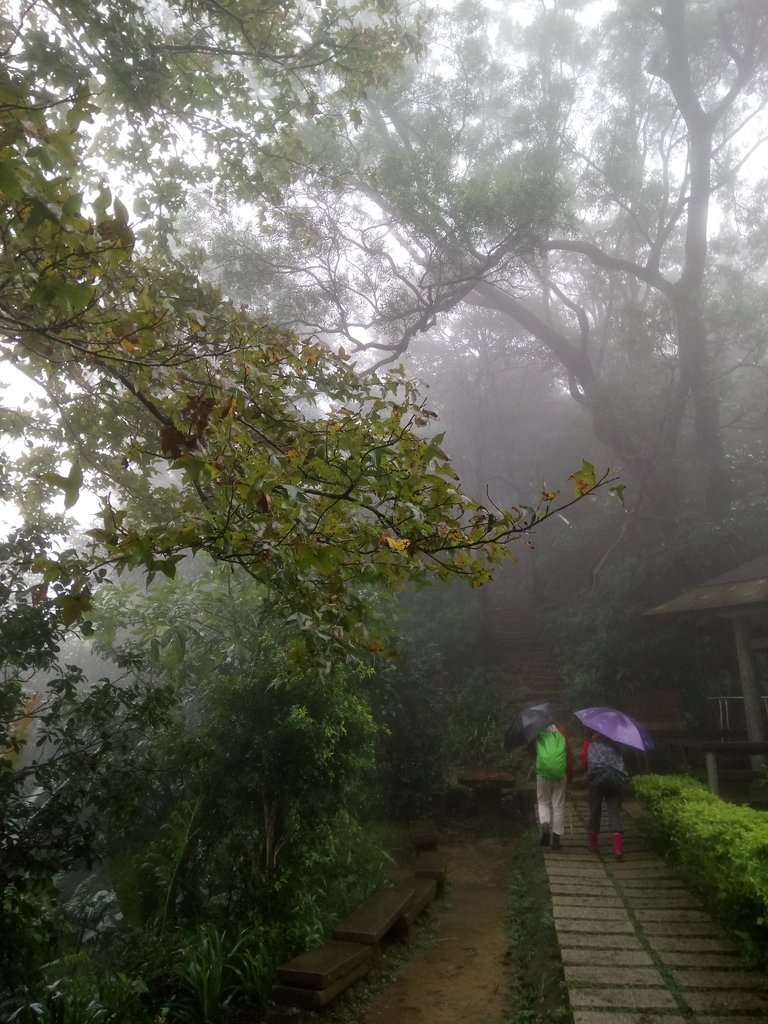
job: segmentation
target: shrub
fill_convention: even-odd
[[[763,939],[768,936],[768,814],[743,806],[725,803],[692,778],[648,775],[636,777],[634,784],[636,795],[651,813],[650,829],[656,838],[664,842],[688,883],[705,893],[715,910],[732,929],[744,931]]]
[[[7,1009],[10,1015],[2,1017],[10,1024],[149,1024],[154,1018],[142,1003],[147,990],[142,980],[129,978],[124,973],[95,969],[84,954],[76,954],[48,964],[31,986],[17,993],[15,1000],[11,997],[0,1005],[0,1011]]]

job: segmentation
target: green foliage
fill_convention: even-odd
[[[445,738],[445,751],[451,765],[485,765],[490,767],[505,759],[501,741],[505,727],[511,716],[509,688],[506,673],[481,668],[467,670],[454,678],[446,693],[447,715]]]
[[[142,1003],[147,987],[139,980],[132,980],[124,974],[95,970],[84,956],[78,955],[48,964],[38,982],[7,1003],[8,1010],[15,1007],[5,1019],[12,1024],[149,1024],[154,1018]]]
[[[161,928],[206,917],[246,918],[260,908],[269,920],[282,914],[286,921],[310,919],[314,935],[326,928],[327,918],[343,895],[337,885],[366,855],[352,817],[372,768],[374,725],[357,676],[338,665],[325,679],[313,674],[286,682],[290,665],[277,637],[265,592],[246,575],[214,570],[193,580],[159,583],[145,595],[119,587],[99,599],[93,613],[100,644],[143,675],[174,685],[180,706],[173,722],[151,734],[141,752],[142,770],[158,781],[144,801],[124,808],[131,830],[114,834],[114,873],[122,904],[134,922],[156,922]],[[131,633],[117,633],[127,614]],[[299,893],[310,902],[300,909]]]
[[[697,581],[711,576],[738,560],[737,545],[722,528],[709,532],[694,525],[676,539],[639,553],[616,554],[592,582],[579,577],[570,586],[564,585],[558,595],[558,605],[549,615],[548,626],[571,701],[576,705],[599,703],[616,704],[643,687],[674,688],[685,694],[692,725],[704,723],[704,698],[712,693],[730,690],[733,653],[732,638],[724,632],[706,634],[669,620],[643,618],[644,613],[680,591],[680,580]],[[568,580],[568,566],[560,567]]]
[[[278,964],[296,953],[323,943],[336,920],[382,884],[383,855],[379,843],[351,820],[341,815],[324,823],[314,844],[306,849],[295,881],[285,882],[295,890],[287,896],[283,911],[269,922],[249,925],[237,931],[209,922],[195,929],[177,953],[174,982],[177,993],[170,1007],[169,1019],[187,1024],[216,1024],[245,1005],[251,1012],[266,1005]]]
[[[147,688],[138,683],[116,684],[107,680],[86,681],[77,666],[59,663],[57,656],[66,634],[57,611],[57,595],[32,588],[24,567],[49,553],[56,539],[41,530],[14,533],[0,548],[1,618],[3,639],[0,654],[0,797],[0,888],[4,925],[0,933],[0,962],[4,984],[13,987],[30,977],[36,966],[51,958],[54,929],[69,930],[56,906],[55,879],[60,873],[90,866],[104,852],[104,829],[110,825],[116,805],[143,786],[133,761],[137,745],[148,729],[159,722],[168,709],[169,691],[162,687]]]
[[[442,660],[436,649],[432,648],[379,665],[371,687],[370,696],[374,717],[381,729],[378,740],[376,782],[375,791],[382,812],[397,819],[415,818],[430,812],[436,799],[444,789],[447,775],[447,764],[444,751],[445,695],[442,688],[443,670]]]
[[[528,828],[519,838],[516,850],[515,863],[510,874],[506,910],[506,923],[514,967],[505,1014],[505,1024],[563,1024],[572,1019],[568,1004],[567,992],[562,975],[562,967],[556,953],[558,946],[547,878],[540,852],[538,830]]]
[[[140,186],[137,213],[160,221],[181,202],[188,188],[206,182],[217,183],[222,192],[275,201],[296,157],[295,129],[305,120],[325,117],[329,97],[336,97],[349,112],[362,92],[395,71],[406,53],[419,49],[420,20],[405,18],[397,3],[325,3],[308,7],[291,1],[276,9],[266,0],[231,0],[225,6],[208,0],[172,1],[159,11],[139,0],[117,0],[104,10],[84,0],[64,0],[39,11],[8,12],[2,27],[5,54],[24,77],[56,97],[91,80],[99,88],[98,103],[106,115],[95,134],[98,154],[130,171]],[[216,160],[189,155],[215,152]]]
[[[299,338],[228,302],[175,259],[138,255],[124,205],[107,188],[94,188],[91,203],[73,180],[80,156],[78,128],[96,109],[84,86],[55,103],[10,66],[0,76],[0,110],[7,133],[6,183],[0,195],[1,270],[9,282],[0,320],[7,357],[42,390],[42,408],[29,424],[38,442],[33,452],[19,457],[8,475],[12,497],[29,513],[59,495],[69,509],[84,490],[106,488],[99,527],[88,531],[93,549],[40,555],[28,568],[39,575],[39,595],[52,588],[63,623],[74,624],[90,607],[93,588],[109,566],[173,578],[183,557],[203,551],[217,561],[239,565],[271,590],[276,614],[293,628],[298,666],[329,669],[333,650],[377,646],[359,625],[365,615],[358,585],[397,586],[408,580],[465,578],[475,587],[488,582],[508,543],[557,511],[544,497],[534,506],[489,509],[463,494],[438,435],[421,433],[436,416],[400,368],[381,376],[360,376],[345,353]],[[603,484],[604,477],[575,488],[577,498]]]
[[[194,932],[180,953],[177,977],[179,984],[179,995],[172,1006],[172,1019],[177,1019],[185,1024],[215,1024],[226,1017],[229,1006],[237,997],[241,989],[243,950],[250,936],[246,930],[232,937],[223,930],[211,924],[205,924]]]
[[[666,845],[686,880],[698,890],[705,892],[725,923],[734,931],[742,930],[765,939],[768,934],[768,815],[748,807],[725,803],[707,790],[705,786],[688,777],[638,776],[634,781],[635,793],[651,813],[650,829]]]
[[[91,613],[102,650],[113,653],[136,677],[115,689],[104,683],[87,688],[73,675],[60,693],[54,678],[36,728],[46,737],[45,757],[28,766],[38,790],[59,780],[55,799],[28,802],[22,789],[6,806],[4,871],[16,870],[3,889],[3,981],[12,1011],[39,1004],[50,1021],[88,1019],[143,1021],[142,977],[157,1001],[172,1003],[169,1020],[221,1020],[230,1008],[264,1006],[277,963],[325,939],[333,923],[383,882],[384,855],[380,838],[355,818],[372,771],[374,727],[359,679],[339,666],[326,679],[314,675],[287,683],[288,661],[271,628],[272,618],[263,590],[247,576],[218,570],[189,581],[168,581],[142,594],[117,586],[96,598]],[[98,879],[89,878],[64,902],[52,873],[88,864],[102,858]],[[77,970],[57,974],[52,957],[77,951]],[[15,826],[29,810],[37,830]],[[27,768],[24,764],[8,775],[22,785]],[[126,975],[117,976],[101,964],[119,963]],[[153,695],[158,703],[141,707],[140,695]],[[176,710],[166,716],[171,692]],[[60,843],[44,841],[57,832]]]
[[[431,812],[450,787],[456,770],[461,767],[499,767],[507,762],[502,745],[503,728],[511,714],[504,677],[485,668],[453,666],[437,646],[421,649],[408,646],[400,657],[378,667],[371,688],[371,699],[375,720],[383,727],[378,742],[376,789],[383,812],[398,819],[413,818]]]

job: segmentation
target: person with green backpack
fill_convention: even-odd
[[[566,732],[553,723],[537,735],[534,745],[538,815],[541,832],[541,846],[550,846],[554,850],[560,849],[564,826],[565,797],[567,784],[571,782],[573,773],[572,756]]]

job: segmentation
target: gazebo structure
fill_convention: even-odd
[[[768,719],[756,669],[755,651],[768,650],[768,554],[708,580],[684,592],[675,598],[644,613],[647,616],[674,616],[694,624],[714,619],[729,620],[732,626],[736,647],[746,723],[747,744],[752,747],[768,745]]]

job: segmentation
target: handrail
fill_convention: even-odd
[[[744,697],[741,695],[725,695],[706,698],[710,702],[717,702],[717,706],[720,730],[725,732],[730,731],[731,727],[730,716],[730,701],[741,702],[740,706],[743,706]],[[766,715],[768,716],[768,695],[760,695]]]

